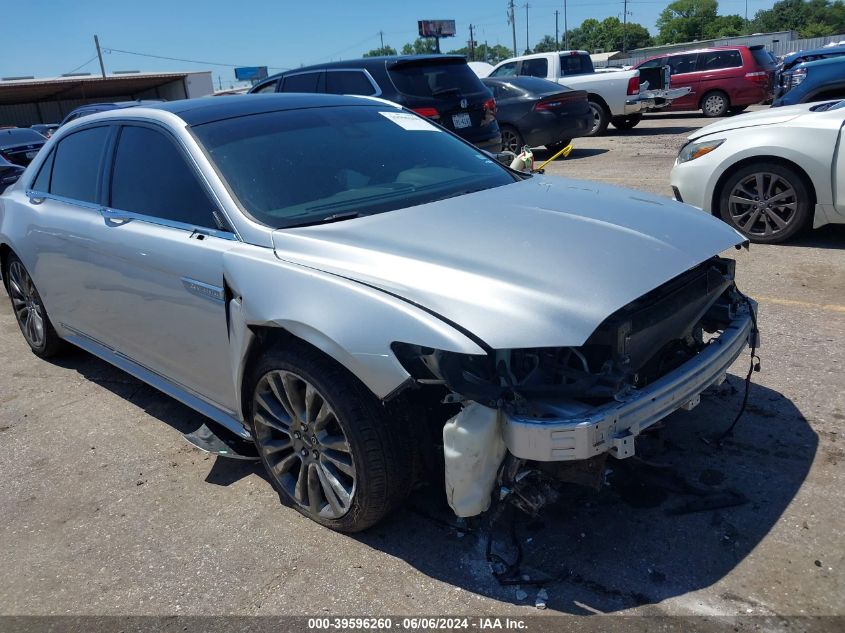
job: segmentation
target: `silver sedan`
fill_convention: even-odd
[[[253,443],[283,501],[333,530],[356,531],[374,524],[401,501],[432,456],[442,451],[449,502],[459,515],[484,512],[497,479],[515,477],[535,463],[631,456],[637,434],[678,408],[695,406],[702,391],[720,379],[753,337],[754,306],[735,287],[733,262],[717,255],[745,241],[735,230],[707,215],[671,200],[602,185],[515,173],[423,117],[376,98],[313,95],[255,95],[219,100],[189,100],[91,115],[62,127],[0,201],[0,270],[21,330],[33,352],[46,359],[71,344],[95,354],[211,418],[210,426]]]

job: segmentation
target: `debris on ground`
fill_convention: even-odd
[[[541,588],[538,592],[535,601],[535,607],[539,609],[546,609],[549,596],[547,591],[545,588]]]

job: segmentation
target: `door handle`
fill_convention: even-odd
[[[126,212],[103,207],[99,211],[100,213],[105,219],[115,221],[128,221],[134,218],[133,214]]]

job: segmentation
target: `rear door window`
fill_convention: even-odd
[[[548,60],[544,58],[535,58],[533,59],[527,59],[523,60],[519,75],[523,76],[528,76],[544,78],[548,77]]]
[[[360,70],[331,70],[326,73],[326,92],[333,94],[363,95],[368,96],[375,95],[377,91],[367,74]]]
[[[561,76],[565,76],[594,73],[593,63],[589,55],[583,54],[575,54],[565,53],[560,55],[561,71]]]
[[[670,66],[672,75],[689,73],[697,71],[696,64],[698,54],[694,53],[690,54],[682,54],[669,56],[666,63]]]
[[[282,78],[281,92],[289,93],[294,92],[309,93],[322,92],[324,86],[319,85],[324,83],[321,79],[324,73],[321,71],[315,72],[299,73]]]
[[[174,142],[161,132],[147,127],[124,126],[120,133],[112,174],[110,206],[116,209],[145,215],[194,226],[214,229],[219,226],[214,217],[216,207],[207,195],[196,174]]]
[[[519,63],[515,61],[513,62],[509,62],[502,65],[495,69],[489,76],[492,77],[507,77],[516,76],[517,70],[517,63]]]
[[[110,131],[109,127],[103,126],[83,130],[74,133],[62,139],[56,147],[49,193],[71,199],[95,204],[98,200],[100,176],[103,156]]]
[[[278,81],[272,81],[261,86],[252,92],[254,94],[272,93],[276,92]]]
[[[698,57],[697,70],[706,71],[741,67],[743,64],[740,52],[737,50],[722,50],[700,53]]]
[[[426,61],[422,63],[414,62],[393,67],[389,71],[390,77],[398,91],[406,95],[420,97],[434,97],[462,95],[484,92],[485,88],[476,74],[470,68],[463,58],[455,61],[448,60],[439,62]]]

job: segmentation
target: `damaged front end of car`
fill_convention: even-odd
[[[451,506],[459,516],[472,516],[487,510],[495,484],[514,486],[528,471],[538,471],[577,483],[598,482],[605,457],[626,458],[635,453],[635,437],[680,407],[690,409],[698,403],[702,391],[724,380],[727,370],[749,343],[756,346],[756,305],[737,290],[734,280],[734,261],[715,256],[644,295],[608,316],[581,346],[491,350],[485,355],[465,355],[398,342],[393,345],[394,353],[419,387],[441,390],[443,404],[462,404],[461,410],[444,424],[443,434],[447,495]],[[525,494],[528,510],[537,505]]]

